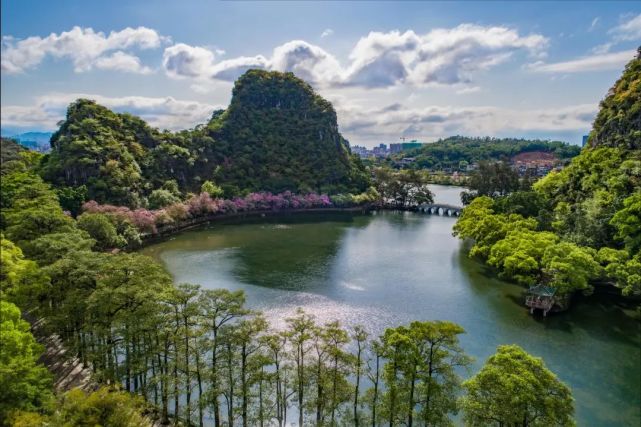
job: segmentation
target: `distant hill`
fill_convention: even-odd
[[[413,167],[439,170],[448,168],[457,169],[463,165],[477,163],[484,160],[493,160],[510,159],[522,153],[549,153],[560,160],[567,160],[579,154],[580,147],[557,141],[533,140],[509,138],[474,137],[452,136],[429,144],[425,144],[420,148],[407,151],[392,158],[392,162],[403,157],[414,157]]]
[[[22,145],[30,149],[45,152],[49,151],[51,147],[50,144],[50,140],[53,133],[51,132],[27,132],[9,136],[10,138],[17,141]]]
[[[182,192],[197,191],[205,180],[214,181],[223,188],[227,198],[253,191],[279,191],[339,193],[364,191],[369,184],[369,176],[358,158],[352,155],[346,140],[339,134],[335,111],[331,104],[316,94],[309,85],[292,74],[249,70],[235,84],[229,109],[213,112],[210,122],[192,129],[173,133],[152,128],[141,119],[132,115],[116,113],[90,100],[80,99],[70,105],[64,122],[51,138],[52,152],[43,167],[43,177],[59,186],[87,186],[90,198],[98,201],[133,206],[144,205],[144,200],[153,190],[162,186],[169,180],[175,180]]]
[[[27,150],[12,139],[3,137],[0,140],[0,161],[3,165],[6,162],[19,159],[20,157],[20,152]]]

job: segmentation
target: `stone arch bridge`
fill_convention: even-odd
[[[459,216],[463,208],[459,206],[454,205],[435,203],[430,204],[423,204],[418,206],[418,211],[430,214],[444,215],[451,216]]]

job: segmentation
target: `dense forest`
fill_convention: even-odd
[[[566,161],[580,153],[580,147],[557,141],[530,140],[526,139],[452,136],[429,144],[425,144],[420,148],[405,151],[389,159],[387,163],[392,163],[404,157],[412,157],[416,160],[410,164],[410,168],[441,170],[445,169],[460,170],[465,170],[467,166],[482,161],[497,161],[511,158],[518,154],[532,152],[541,152],[550,153],[562,161]]]
[[[478,256],[497,269],[503,277],[527,285],[542,283],[552,286],[563,296],[577,291],[590,292],[599,284],[613,284],[620,288],[626,296],[638,296],[641,292],[641,156],[639,142],[641,138],[641,49],[638,56],[627,65],[623,73],[602,102],[589,137],[589,144],[561,171],[554,171],[532,185],[530,189],[513,186],[492,187],[475,198],[465,210],[455,227],[455,233],[464,238],[475,239],[471,255]]]
[[[151,128],[140,118],[127,114],[116,113],[89,100],[80,99],[69,106],[66,118],[51,139],[52,151],[42,160],[41,175],[58,188],[66,187],[69,193],[85,187],[87,200],[128,206],[132,208],[147,207],[150,194],[173,180],[181,193],[197,192],[205,181],[219,182],[227,199],[257,191],[310,193],[359,193],[366,190],[369,184],[369,177],[357,156],[353,156],[346,141],[339,133],[335,112],[331,104],[316,94],[310,86],[292,74],[250,70],[236,81],[229,109],[214,112],[210,121],[193,129],[174,133]]]

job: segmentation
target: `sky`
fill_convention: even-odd
[[[28,131],[53,131],[64,117],[67,105],[78,97],[91,98],[116,111],[139,115],[153,126],[173,130],[186,129],[207,121],[214,110],[228,106],[235,78],[251,68],[293,72],[311,84],[320,95],[333,102],[341,131],[352,145],[372,146],[414,139],[427,142],[453,135],[554,139],[580,145],[582,135],[588,134],[600,102],[641,44],[641,4],[637,2],[478,2],[222,2],[189,0],[175,1],[54,1],[6,0],[2,1],[1,122],[3,136]]]

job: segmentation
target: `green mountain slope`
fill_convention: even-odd
[[[550,201],[555,213],[555,229],[563,236],[575,242],[595,247],[609,246],[620,247],[625,239],[619,235],[618,224],[612,219],[624,208],[627,198],[638,197],[641,187],[641,48],[638,56],[627,65],[621,77],[615,84],[601,103],[601,108],[595,120],[588,144],[576,158],[562,172],[550,174],[536,185],[536,189]]]
[[[217,181],[229,197],[250,191],[341,192],[360,192],[367,188],[369,178],[359,160],[351,154],[347,143],[338,131],[335,111],[330,103],[316,94],[310,86],[292,74],[250,70],[236,82],[231,103],[227,111],[215,111],[209,123],[189,130],[172,133],[151,128],[141,119],[131,115],[116,113],[89,100],[80,99],[69,106],[66,119],[52,138],[52,151],[43,163],[42,172],[44,177],[58,186],[88,186],[88,197],[98,201],[133,206],[142,206],[150,192],[164,185],[169,180],[175,180],[181,191],[198,191],[204,181]]]
[[[310,86],[290,73],[284,73],[250,70],[236,82],[231,103],[227,111],[210,122],[209,127],[213,139],[227,142],[230,161],[224,163],[221,172],[222,181],[235,183],[245,188],[278,190],[287,189],[297,189],[301,191],[325,191],[348,190],[357,187],[361,190],[365,189],[366,180],[356,160],[351,157],[347,141],[339,134],[335,110],[330,103],[316,94]]]

